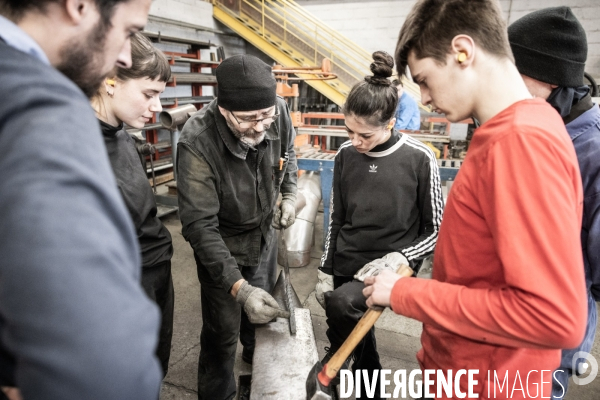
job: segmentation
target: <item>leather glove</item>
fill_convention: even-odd
[[[285,229],[290,227],[295,221],[295,206],[296,198],[295,194],[284,194],[283,198],[279,207],[275,211],[272,224],[272,227],[276,229]]]
[[[356,279],[363,282],[366,277],[378,275],[382,271],[386,269],[396,273],[396,272],[400,265],[404,264],[410,266],[409,262],[405,256],[398,252],[392,252],[379,259],[376,259],[364,265],[353,277]]]
[[[334,290],[333,276],[325,273],[320,270],[318,272],[318,282],[315,289],[316,291],[315,296],[317,300],[323,309],[325,309],[325,293],[330,292]]]
[[[288,311],[280,309],[276,300],[268,293],[264,290],[253,286],[245,282],[244,282],[238,291],[236,296],[236,300],[243,308],[251,323],[256,324],[264,324],[269,322],[278,317],[286,318],[290,318],[290,314]]]

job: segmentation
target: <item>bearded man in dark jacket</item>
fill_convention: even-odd
[[[286,228],[294,224],[297,168],[294,146],[295,133],[286,102],[276,95],[276,82],[269,66],[254,56],[240,55],[225,59],[216,70],[218,98],[194,115],[185,125],[178,146],[178,193],[183,235],[193,248],[200,283],[203,322],[198,375],[198,399],[230,399],[235,396],[236,386],[233,372],[238,336],[244,347],[241,358],[251,364],[254,348],[254,324],[266,323],[277,317],[290,317],[269,294],[275,283],[277,251],[277,236],[272,228]],[[276,206],[279,191],[283,195],[280,205]]]

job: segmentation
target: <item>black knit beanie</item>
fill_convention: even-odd
[[[272,73],[272,68],[268,65],[256,57],[249,55],[236,55],[226,59],[216,68],[216,77],[218,85],[217,101],[218,105],[229,111],[250,111],[259,110],[271,107],[276,104],[276,81]]]
[[[584,68],[587,57],[587,41],[585,31],[569,7],[562,6],[542,9],[523,16],[508,27],[509,40],[518,70],[522,74],[543,82],[565,87],[575,87],[583,85]]]

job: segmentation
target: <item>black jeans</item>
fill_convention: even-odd
[[[362,293],[365,284],[350,277],[334,276],[334,291],[325,294],[327,322],[328,326],[327,335],[333,350],[337,350],[343,343],[367,310],[366,299]],[[356,347],[353,353],[354,361],[352,368],[354,372],[358,369],[370,371],[368,376],[372,377],[373,370],[382,368],[376,346],[374,326]],[[367,398],[362,378],[361,380],[361,398]],[[379,384],[377,384],[374,399],[380,399]]]
[[[161,364],[163,372],[163,378],[167,374],[170,356],[173,331],[174,297],[174,291],[171,270],[171,260],[156,264],[150,267],[146,267],[142,269],[142,285],[148,297],[154,301],[159,307],[161,314],[161,322],[159,334],[159,342],[156,350],[156,354]]]
[[[240,306],[227,290],[230,288],[224,288],[218,283],[211,279],[207,270],[199,262],[196,257],[198,275],[201,286],[201,294],[202,316],[203,322],[200,341],[201,345],[198,367],[198,400],[225,400],[232,399],[236,392],[236,384],[233,371],[234,367],[238,336],[243,346],[253,352],[255,343],[255,330]],[[277,235],[273,234],[271,238],[268,248],[264,242],[261,247],[261,256],[259,265],[254,267],[240,266],[242,276],[252,285],[263,289],[270,293],[274,287],[277,268]]]

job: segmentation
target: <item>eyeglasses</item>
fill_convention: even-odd
[[[242,128],[249,128],[254,126],[260,122],[264,125],[268,125],[274,122],[278,118],[280,114],[275,114],[271,116],[265,118],[250,120],[241,120],[243,121],[238,120],[238,119],[233,112],[229,112],[234,118],[238,125]]]

